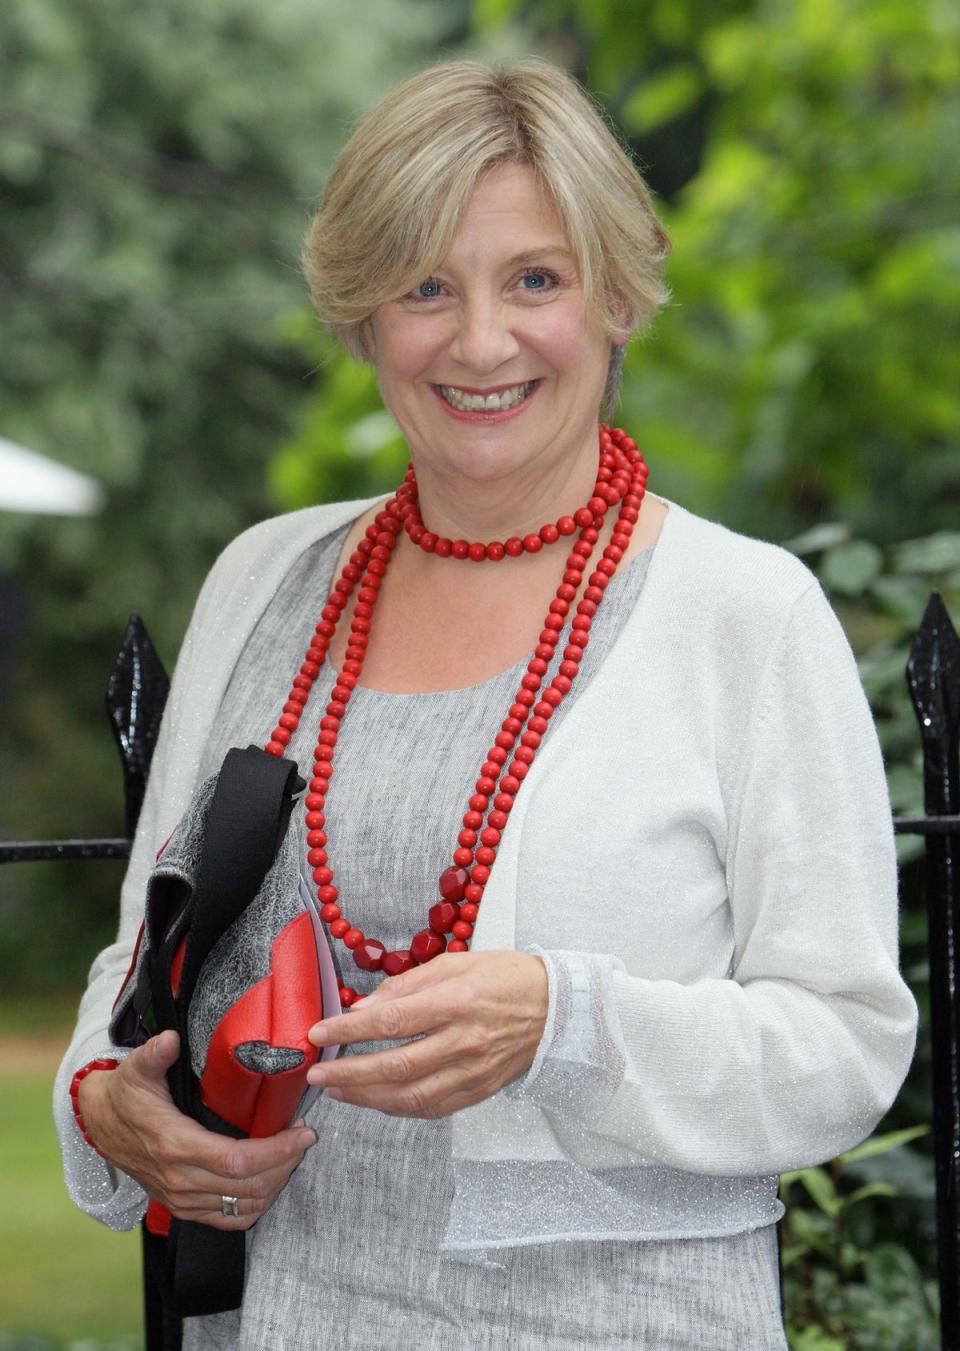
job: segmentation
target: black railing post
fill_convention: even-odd
[[[926,834],[925,879],[929,927],[930,1003],[934,1139],[936,1164],[938,1257],[941,1309],[941,1344],[945,1351],[955,1351],[960,1344],[960,1177],[960,1048],[960,837],[955,831]],[[907,682],[920,727],[923,748],[925,812],[929,818],[956,816],[960,809],[960,763],[957,756],[960,733],[960,641],[939,594],[931,595],[907,665]]]
[[[169,688],[169,680],[140,616],[134,612],[130,619],[108,681],[105,695],[106,709],[123,764],[126,825],[128,837],[133,838],[143,801],[150,765]]]

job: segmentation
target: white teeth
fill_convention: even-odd
[[[519,404],[529,394],[534,382],[530,381],[490,395],[470,394],[450,386],[439,386],[441,392],[446,401],[452,406],[463,411],[503,411]]]

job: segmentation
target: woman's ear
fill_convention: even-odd
[[[358,336],[362,348],[368,360],[374,363],[376,359],[375,350],[375,341],[372,315],[361,322]]]

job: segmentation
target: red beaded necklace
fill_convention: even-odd
[[[484,891],[511,808],[553,715],[577,676],[596,610],[628,545],[645,491],[647,468],[635,442],[620,429],[601,425],[599,432],[599,468],[593,495],[584,507],[533,534],[485,544],[450,540],[427,531],[420,516],[415,472],[410,466],[400,487],[375,516],[332,589],[265,751],[281,757],[298,725],[340,619],[359,581],[345,657],[320,726],[306,806],[307,842],[321,916],[333,936],[351,950],[358,969],[396,975],[443,953],[467,950]],[[532,552],[580,530],[520,686],[480,770],[450,865],[439,875],[440,900],[428,910],[428,926],[413,937],[409,949],[391,951],[350,924],[341,909],[328,858],[325,807],[341,723],[362,670],[375,603],[401,529],[425,552],[479,562]],[[594,548],[608,507],[620,503],[613,534],[577,605],[561,663],[546,689],[540,689]],[[340,982],[340,1002],[347,1007],[359,997],[354,990]]]

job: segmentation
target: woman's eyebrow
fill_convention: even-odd
[[[571,264],[575,262],[574,257],[565,246],[554,244],[548,244],[540,248],[527,250],[512,256],[506,260],[506,266],[515,266],[542,260],[549,257],[560,258]]]

